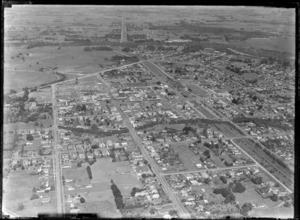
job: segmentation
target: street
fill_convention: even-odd
[[[57,210],[59,214],[65,213],[64,212],[64,196],[62,191],[63,189],[61,175],[61,171],[60,154],[57,143],[58,141],[58,133],[57,116],[58,112],[57,111],[56,99],[55,92],[55,85],[52,85],[52,98],[53,118],[53,138],[54,152],[53,156],[55,177],[56,181],[57,202]]]

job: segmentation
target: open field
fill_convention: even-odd
[[[18,189],[17,190],[31,191],[29,192],[32,193],[32,188],[36,185],[39,180],[38,176],[29,176],[29,174],[26,174],[26,173],[22,175],[20,172],[25,172],[23,171],[14,171],[12,169],[8,179],[6,179],[3,183],[3,188],[7,191],[14,190]],[[14,174],[17,172],[19,174]]]
[[[40,85],[40,84],[55,81],[58,77],[54,74],[43,72],[36,72],[23,70],[21,71],[8,70],[4,70],[4,91],[7,92],[11,89],[13,89],[17,91],[21,91],[22,89],[23,88],[28,87],[32,87]]]
[[[277,161],[272,158],[267,154],[258,146],[252,141],[252,140],[244,138],[242,139],[238,139],[233,141],[237,144],[248,153],[271,173],[277,178],[285,185],[292,190],[293,186],[293,174],[286,168],[280,165]]]
[[[82,74],[87,74],[96,72],[100,70],[99,65],[111,64],[110,60],[105,62],[105,58],[109,58],[116,54],[112,51],[99,51],[87,52],[83,51],[83,47],[62,47],[59,51],[57,46],[53,47],[40,47],[29,49],[15,49],[10,48],[5,51],[5,61],[4,78],[5,84],[4,89],[7,90],[11,89],[20,90],[25,87],[37,86],[41,84],[51,82],[57,79],[57,76],[52,72],[57,72],[65,74],[66,78],[73,78]],[[36,72],[36,71],[44,67],[44,72]],[[24,61],[20,58],[24,56]],[[15,57],[19,55],[19,58]],[[48,69],[52,67],[52,70]]]
[[[43,203],[39,200],[29,200],[29,199],[22,201],[17,199],[12,203],[7,206],[5,203],[5,207],[9,210],[14,212],[19,215],[23,217],[37,217],[38,215],[39,214],[44,213],[46,214],[55,213],[57,212],[56,205],[56,199],[54,195],[49,196],[51,197],[50,203]],[[18,210],[18,204],[21,203],[24,205],[24,209],[22,210]],[[30,198],[31,194],[29,197]]]
[[[19,123],[16,123],[4,124],[4,129],[5,131],[16,130],[23,130],[34,129],[39,128],[39,127],[29,123],[17,122]]]
[[[254,208],[249,214],[249,216],[256,218],[272,218],[283,219],[294,218],[294,208],[292,207],[288,208],[284,207],[280,207],[276,208],[263,208],[265,209]]]
[[[116,206],[114,203],[113,195],[111,195],[111,199],[112,201],[107,200],[95,202],[90,202],[82,204],[78,207],[82,210],[82,213],[95,213],[99,216],[97,217],[116,218],[120,218],[121,216],[121,215],[116,208]]]

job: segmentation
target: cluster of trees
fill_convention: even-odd
[[[75,107],[75,111],[86,111],[87,109],[86,110],[86,105],[84,104],[77,104]]]
[[[98,47],[84,47],[84,51],[88,52],[95,51],[110,51],[114,50],[110,47],[104,46],[100,46]]]
[[[226,69],[238,74],[241,75],[242,73],[240,69],[241,68],[230,66],[226,66]]]
[[[62,126],[57,126],[61,129],[69,130],[73,132],[75,136],[76,135],[82,135],[80,134],[85,133],[96,134],[102,137],[107,136],[115,135],[118,134],[127,133],[128,131],[128,129],[127,128],[123,128],[119,130],[113,130],[105,132],[104,132],[100,130],[86,129],[70,127]]]
[[[130,62],[138,62],[139,60],[137,56],[126,56],[114,55],[116,56],[112,56],[111,60],[114,62],[120,61],[123,60]]]
[[[26,140],[29,141],[33,141],[34,139],[32,135],[31,134],[27,134],[26,136]]]
[[[129,47],[125,47],[121,50],[124,52],[131,52],[132,51]]]
[[[147,44],[146,49],[152,51],[156,50],[156,47],[152,45],[148,45]]]
[[[140,192],[144,190],[145,189],[140,189],[136,187],[133,187],[131,193],[130,193],[133,198],[137,192]]]
[[[232,192],[232,191],[227,188],[215,188],[213,191],[214,194],[220,194],[224,197],[222,198],[225,198],[224,203],[226,204],[231,203],[235,201],[235,196]]]
[[[122,209],[126,206],[125,205],[123,202],[123,197],[119,189],[113,181],[114,180],[111,180],[112,186],[111,184],[111,189],[113,194],[115,198],[115,202],[117,207],[117,209]]]
[[[240,210],[240,213],[245,216],[248,216],[248,213],[252,210],[253,206],[251,203],[244,203]]]
[[[193,45],[185,46],[183,50],[182,51],[183,53],[187,53],[198,52],[199,50],[203,50],[203,46],[198,44],[197,45]]]
[[[263,178],[260,176],[255,176],[257,177],[252,177],[251,180],[254,184],[259,184],[263,183]]]
[[[239,182],[235,183],[235,184],[232,188],[232,192],[237,193],[242,193],[246,191],[246,189],[244,185],[242,183]]]
[[[38,42],[32,42],[28,44],[27,49],[31,49],[36,47],[49,46],[57,46],[60,44],[52,42],[36,41]]]
[[[283,66],[281,67],[285,67],[285,68],[290,66],[290,61],[287,59],[280,59],[272,57],[265,57],[260,60],[260,64],[267,64],[271,65],[275,63],[276,62],[277,62]]]

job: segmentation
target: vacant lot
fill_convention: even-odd
[[[51,102],[52,95],[51,90],[51,88],[46,88],[42,89],[40,91],[32,92],[29,93],[29,98],[34,97],[38,103]]]
[[[196,166],[195,164],[199,163],[199,156],[196,156],[187,146],[183,145],[170,145],[170,147],[172,147],[174,149],[175,153],[178,153],[180,158],[182,162],[184,167],[189,170],[197,170]]]
[[[193,84],[187,86],[193,91],[191,92],[202,97],[206,97],[208,94],[205,90],[198,86]]]
[[[270,199],[269,198],[265,199],[260,196],[255,190],[255,187],[253,186],[247,186],[246,189],[246,191],[242,193],[235,193],[236,199],[241,205],[245,203],[249,202],[252,204],[256,204],[259,206],[265,205],[267,207],[273,207],[281,203],[283,201],[279,200],[276,202],[274,202]]]

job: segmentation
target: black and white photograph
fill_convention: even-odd
[[[237,218],[294,218],[295,145],[296,55],[296,8],[275,6],[141,5],[55,5],[13,4],[3,9],[3,56],[2,215],[11,218],[37,217],[41,215],[75,216],[91,214],[99,218],[221,219],[226,217]]]

